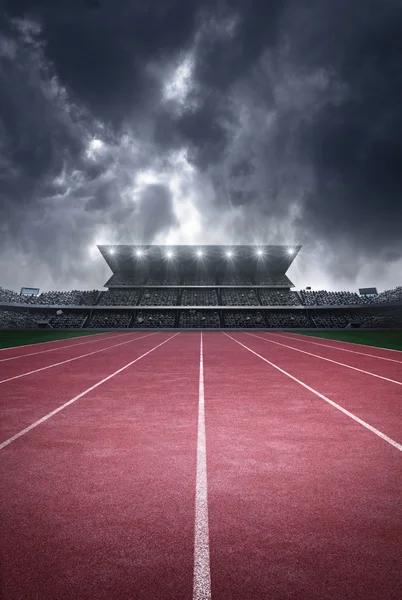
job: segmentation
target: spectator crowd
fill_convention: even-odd
[[[262,328],[266,327],[264,319],[262,313],[258,311],[224,311],[223,316],[224,326],[227,328]]]
[[[136,289],[118,290],[112,290],[101,292],[99,299],[97,303],[100,306],[135,306],[137,303],[140,296],[140,290]]]
[[[305,306],[330,306],[353,305],[360,305],[367,304],[367,298],[359,295],[357,293],[345,291],[334,292],[322,290],[318,291],[311,291],[301,290],[300,294],[302,301]]]
[[[213,306],[218,305],[218,298],[217,293],[215,289],[207,288],[187,288],[182,290],[180,304],[183,306]]]
[[[175,323],[175,311],[139,311],[136,316],[134,321],[132,327],[137,328],[170,328],[174,327]]]
[[[261,304],[267,306],[297,306],[301,305],[301,301],[297,293],[287,290],[271,290],[262,288],[257,291],[261,300]]]
[[[188,310],[180,312],[179,325],[180,328],[220,328],[220,322],[219,313],[216,311],[205,311],[193,309]]]
[[[297,292],[286,289],[242,287],[251,283],[247,276],[229,273],[225,278],[217,279],[206,276],[203,280],[196,274],[187,273],[181,282],[189,286],[197,282],[199,287],[170,287],[179,281],[177,274],[166,272],[147,279],[149,287],[111,288],[107,291],[52,291],[33,296],[24,296],[0,286],[0,302],[5,307],[0,309],[0,328],[36,328],[39,322],[47,323],[54,328],[162,328],[216,328],[220,327],[239,328],[344,328],[351,322],[359,322],[362,327],[402,327],[401,308],[398,303],[402,304],[402,286],[381,293],[375,296],[361,296],[356,293],[347,291],[332,292],[324,290],[314,291],[304,290]],[[265,280],[269,286],[288,279],[284,276]],[[142,307],[175,307],[175,310],[147,310]],[[219,307],[227,307],[220,310],[205,310],[195,307]],[[115,281],[123,281],[123,274],[115,274]],[[233,287],[200,287],[214,284]],[[280,307],[280,310],[261,309],[270,306]],[[392,306],[386,307],[389,303],[397,303],[394,312]],[[118,306],[125,307],[127,310],[112,310]],[[250,307],[259,307],[258,310],[246,310]],[[102,311],[96,307],[111,307]],[[300,307],[294,311],[289,307]],[[189,307],[185,311],[179,307]],[[91,310],[83,307],[95,307]],[[127,274],[124,281],[129,281]]]
[[[253,289],[241,288],[222,288],[221,291],[221,295],[222,305],[229,306],[258,306],[260,303],[256,294]]]
[[[85,327],[92,328],[125,328],[129,327],[132,319],[132,311],[113,311],[106,310],[102,311],[93,311],[92,315]]]
[[[175,306],[177,303],[178,293],[177,289],[171,288],[151,288],[145,290],[142,295],[139,304],[142,306]]]

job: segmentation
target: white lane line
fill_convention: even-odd
[[[400,444],[383,433],[344,408],[328,398],[313,388],[309,386],[289,373],[257,353],[234,338],[224,332],[225,335],[244,348],[256,356],[282,373],[329,404],[349,417],[364,427],[396,448],[400,451],[402,451],[402,444]]]
[[[398,363],[402,365],[402,360],[398,360],[366,353],[339,347],[329,344],[314,342],[308,339],[304,339],[299,337],[293,337],[293,336],[297,335],[290,332],[286,335],[282,335],[277,333],[265,332],[269,335],[271,335],[289,340],[289,336],[291,335],[295,341],[307,343],[324,347],[329,349],[352,353],[374,358],[387,361]],[[339,340],[328,340],[331,341],[341,341]]]
[[[33,352],[15,356],[2,359],[0,359],[0,363],[3,362],[19,359],[35,355],[63,350],[81,345],[92,343],[101,342],[101,341],[113,339],[117,337],[121,337],[128,334],[115,334],[117,335],[112,335],[106,338],[98,338],[94,340],[88,340],[88,341],[71,344],[56,348],[52,348],[47,350],[42,350],[37,352]],[[21,346],[22,349],[25,346]]]
[[[39,346],[43,344],[47,344],[59,342],[68,341],[74,339],[85,337],[94,337],[100,335],[106,335],[112,333],[111,331],[101,332],[102,333],[91,334],[88,336],[78,335],[67,338],[63,338],[28,344],[23,344],[15,346],[9,347],[0,348],[0,352],[8,350],[17,349],[33,346]],[[14,330],[6,330],[9,331],[16,331]]]
[[[91,352],[69,359],[40,368],[11,377],[1,380],[0,379],[0,384],[24,377],[38,372],[64,364],[98,353],[129,343],[148,337],[157,333],[157,332],[143,336],[134,338],[127,341],[116,344]]]
[[[198,422],[197,453],[196,492],[195,521],[194,571],[193,594],[193,600],[211,600],[211,593],[210,555],[209,544],[208,507],[207,488],[206,444],[205,423],[204,380],[203,359],[203,338],[201,332],[200,352],[199,391]]]
[[[338,340],[334,339],[324,338],[325,340],[336,342],[348,344],[352,346],[359,346],[366,347],[372,349],[377,349],[400,353],[402,356],[402,350],[395,349],[365,344],[363,344],[359,342],[351,342],[344,340]],[[317,336],[304,334],[303,333],[303,337],[311,337],[314,339],[324,339]],[[297,334],[293,332],[288,332],[288,335],[302,335],[302,334]]]
[[[376,378],[384,380],[402,386],[402,382],[385,377],[350,365],[331,359],[302,350],[289,345],[274,341],[268,338],[266,338],[245,332],[247,336],[248,335],[260,339],[266,342],[279,345],[295,351],[315,357],[319,359],[339,365],[352,370],[367,374]]]
[[[179,334],[179,332],[167,339],[127,364],[113,373],[92,386],[54,410],[5,441],[0,444],[0,450],[38,426],[49,419],[53,416],[81,398],[101,385],[123,371],[143,358]]]

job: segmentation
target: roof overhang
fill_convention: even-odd
[[[286,246],[282,245],[234,245],[230,246],[218,245],[205,245],[201,246],[185,245],[147,245],[143,246],[131,245],[98,245],[99,250],[113,273],[122,272],[133,272],[141,268],[164,269],[167,265],[183,270],[202,266],[206,271],[210,268],[224,270],[229,266],[240,271],[261,270],[266,273],[285,274],[288,269],[300,251],[301,245]],[[198,256],[198,252],[202,252],[202,256]]]

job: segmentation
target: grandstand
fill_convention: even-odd
[[[344,328],[352,324],[368,328],[391,328],[402,327],[402,286],[374,296],[361,295],[348,291],[335,292],[302,290],[297,292],[286,273],[302,247],[240,245],[228,247],[220,246],[169,246],[151,245],[139,247],[132,245],[100,245],[99,250],[113,273],[104,285],[107,290],[73,291],[51,291],[32,296],[23,295],[0,287],[0,328],[7,329],[35,328],[39,326],[61,329],[105,329],[150,328],[217,329],[221,328],[296,329]]]

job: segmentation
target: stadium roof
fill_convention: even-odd
[[[230,246],[210,245],[199,246],[185,245],[137,245],[98,245],[99,250],[113,273],[124,272],[131,272],[144,268],[155,270],[164,269],[167,265],[179,269],[186,268],[194,268],[194,265],[201,266],[206,270],[225,270],[229,266],[235,270],[244,271],[263,271],[264,273],[285,274],[300,250],[302,245],[287,246],[283,245],[234,245]]]

